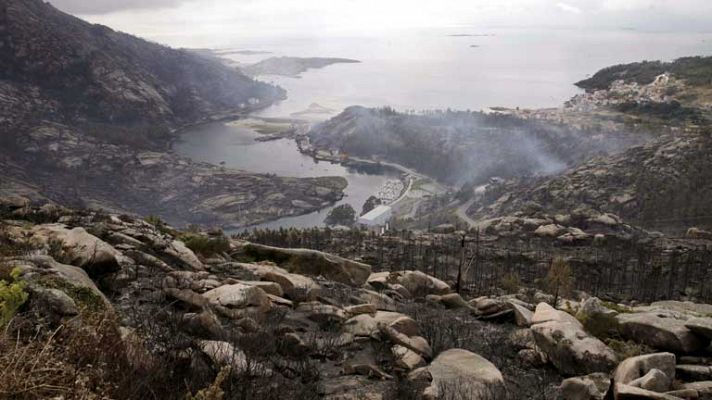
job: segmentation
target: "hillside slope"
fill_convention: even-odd
[[[484,203],[477,204],[470,209],[470,214],[480,220],[511,215],[550,215],[595,216],[605,213],[615,214],[627,222],[648,229],[674,234],[681,234],[691,227],[712,228],[712,209],[708,200],[712,192],[712,177],[709,172],[712,167],[712,139],[707,120],[712,109],[712,83],[709,73],[712,67],[712,57],[687,57],[671,63],[645,62],[614,66],[599,71],[591,78],[576,84],[589,91],[573,98],[567,105],[571,112],[590,113],[613,111],[624,117],[631,116],[636,125],[654,128],[668,127],[667,131],[644,145],[633,147],[619,154],[595,158],[561,174],[547,179],[514,181],[506,188],[498,187]]]
[[[651,229],[661,229],[680,233],[690,226],[712,227],[712,207],[709,202],[712,191],[712,138],[706,133],[689,133],[682,135],[661,137],[645,145],[632,148],[618,155],[594,159],[566,173],[533,185],[525,184],[495,200],[493,204],[475,212],[474,216],[480,219],[504,215],[511,215],[526,209],[535,209],[551,215],[557,214],[588,213],[592,210],[596,213],[613,213],[632,223]]]
[[[0,5],[0,30],[2,37],[0,48],[0,79],[36,86],[46,98],[58,101],[60,114],[71,120],[84,118],[101,121],[129,123],[144,122],[190,122],[204,114],[250,107],[263,102],[268,103],[284,96],[283,90],[248,78],[235,69],[228,68],[216,61],[201,57],[187,51],[172,49],[97,25],[93,25],[64,13],[38,0],[1,0]]]
[[[339,115],[315,127],[309,134],[310,141],[318,149],[327,149],[358,156],[378,158],[402,164],[450,184],[461,184],[465,182],[482,182],[494,176],[509,177],[556,174],[595,155],[617,152],[631,145],[641,143],[647,138],[623,131],[610,131],[602,129],[582,129],[554,122],[529,120],[509,115],[476,112],[438,111],[417,115],[400,113],[387,109],[368,109],[361,107],[350,107]]]
[[[97,25],[93,25],[62,12],[39,0],[0,0],[0,170],[0,194],[17,194],[34,199],[45,199],[77,207],[98,207],[121,211],[160,215],[175,224],[194,223],[225,225],[243,225],[313,211],[341,198],[346,182],[341,178],[295,179],[254,174],[191,161],[168,152],[175,130],[183,125],[248,111],[271,104],[285,96],[282,89],[253,80],[235,69],[185,51],[172,49]]]

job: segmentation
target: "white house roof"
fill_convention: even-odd
[[[377,221],[385,216],[390,217],[391,207],[383,205],[379,205],[372,210],[367,213],[359,218],[359,223],[364,223]]]

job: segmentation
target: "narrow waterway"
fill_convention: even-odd
[[[317,161],[299,152],[294,139],[281,139],[263,142],[254,140],[261,136],[250,128],[240,124],[227,122],[219,122],[193,127],[184,132],[174,146],[174,150],[179,154],[195,160],[247,171],[293,177],[343,176],[348,182],[344,199],[334,205],[348,203],[359,213],[368,196],[375,195],[388,180],[398,179],[400,173],[391,169],[380,169],[358,170],[329,162]],[[320,211],[300,216],[288,217],[247,228],[251,228],[307,227],[322,226],[325,217],[333,206]]]

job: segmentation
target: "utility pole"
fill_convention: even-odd
[[[464,262],[465,254],[465,247],[467,234],[463,233],[461,240],[460,247],[460,258],[458,267],[458,271],[456,283],[456,292],[459,294],[461,290],[462,274],[462,270]]]

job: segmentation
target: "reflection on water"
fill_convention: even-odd
[[[275,174],[279,176],[299,177],[344,176],[348,182],[344,199],[336,204],[350,203],[358,212],[368,197],[376,193],[385,182],[395,176],[395,172],[374,167],[349,168],[336,164],[315,161],[310,157],[299,153],[295,142],[289,138],[263,142],[253,140],[259,135],[248,128],[228,123],[213,123],[192,128],[184,133],[174,148],[177,153],[197,161],[207,162],[252,172]],[[326,209],[306,215],[285,218],[256,226],[273,228],[286,227],[311,227],[321,225],[331,207]]]

